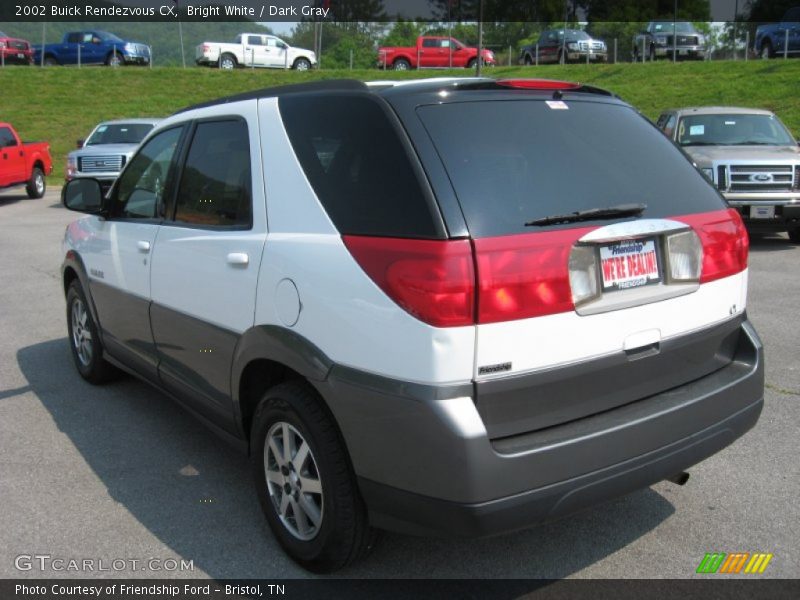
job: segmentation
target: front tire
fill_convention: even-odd
[[[58,62],[54,57],[50,56],[46,56],[44,60],[44,66],[59,66]]]
[[[124,58],[121,53],[117,52],[111,52],[108,56],[106,60],[106,66],[113,67],[118,67],[124,65]]]
[[[43,171],[38,167],[34,167],[31,177],[26,186],[26,190],[27,194],[30,199],[39,199],[43,197],[46,191],[46,180]]]
[[[302,71],[306,71],[311,69],[311,64],[309,60],[303,57],[296,59],[292,67],[295,70]]]
[[[796,229],[788,231],[788,236],[790,241],[797,244],[800,244],[800,228],[796,228]]]
[[[760,58],[766,60],[772,58],[774,55],[771,44],[767,41],[763,42],[760,54]]]
[[[372,538],[365,507],[359,493],[346,450],[335,425],[322,406],[322,401],[313,389],[303,382],[285,382],[267,391],[256,410],[251,431],[251,458],[257,494],[269,526],[284,551],[304,568],[317,573],[327,573],[343,568],[365,554],[369,549]]]
[[[103,347],[98,333],[98,329],[93,319],[84,293],[79,281],[75,279],[70,285],[66,296],[68,335],[71,351],[76,368],[83,379],[93,384],[100,384],[109,381],[119,374],[116,368],[103,358]]]

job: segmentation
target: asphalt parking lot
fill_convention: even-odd
[[[286,557],[270,535],[253,492],[246,459],[149,386],[130,378],[102,387],[85,384],[73,367],[67,344],[63,294],[60,282],[60,245],[65,225],[78,215],[62,209],[54,191],[41,200],[28,200],[23,191],[0,191],[0,553],[0,578],[122,576],[148,577],[293,578],[309,576]],[[685,487],[662,483],[570,518],[516,534],[476,541],[444,541],[385,534],[369,558],[340,575],[349,577],[544,578],[692,577],[705,552],[767,552],[775,554],[763,577],[800,577],[800,338],[798,334],[800,287],[800,248],[781,235],[753,239],[750,262],[749,313],[765,344],[767,359],[765,408],[757,427],[732,446],[691,470],[692,478]],[[18,555],[38,555],[82,560],[127,561],[125,568],[98,573],[15,568]],[[129,560],[192,560],[194,571],[142,570]]]

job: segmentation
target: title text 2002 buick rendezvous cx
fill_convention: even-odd
[[[63,277],[74,364],[86,380],[99,383],[119,367],[153,383],[251,453],[258,498],[277,540],[293,558],[311,570],[328,571],[345,566],[370,547],[372,527],[424,534],[486,535],[518,529],[669,478],[729,445],[757,422],[763,399],[762,345],[746,316],[748,239],[740,218],[677,149],[635,110],[602,90],[557,81],[456,79],[403,83],[322,82],[261,91],[193,107],[166,119],[149,135],[104,200],[93,180],[74,180],[63,191],[67,207],[90,213],[67,228]]]

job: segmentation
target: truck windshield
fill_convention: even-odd
[[[124,43],[124,40],[123,40],[114,34],[107,32],[102,31],[98,31],[97,34],[100,39],[105,42],[118,43]]]
[[[435,145],[452,182],[472,237],[483,237],[531,232],[525,224],[547,216],[629,204],[647,205],[640,215],[645,218],[659,218],[722,209],[722,201],[705,179],[665,136],[631,108],[620,104],[566,99],[563,103],[534,99],[455,102],[423,106],[416,110]]]
[[[673,29],[673,21],[668,21],[666,22],[652,22],[650,31],[654,33],[672,33]],[[696,33],[696,30],[692,24],[688,22],[675,22],[674,25],[676,33]]]
[[[752,114],[708,114],[706,115],[692,115],[684,117],[679,121],[677,138],[680,146],[717,145],[795,145],[794,141],[789,133],[783,125],[774,115]]]
[[[86,142],[85,146],[108,144],[138,144],[152,129],[155,125],[147,123],[133,123],[131,124],[123,124],[103,125],[99,126]]]

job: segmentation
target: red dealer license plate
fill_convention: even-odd
[[[603,287],[603,291],[609,291],[627,289],[657,283],[661,281],[655,240],[628,240],[600,247],[600,258]]]

